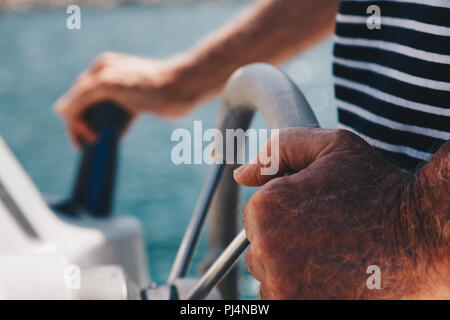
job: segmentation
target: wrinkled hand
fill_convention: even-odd
[[[130,114],[132,120],[143,111],[149,111],[161,116],[176,116],[183,113],[182,103],[186,103],[180,95],[176,87],[171,86],[176,66],[175,61],[153,60],[124,54],[112,53],[104,53],[95,60],[91,67],[79,76],[70,90],[55,103],[56,111],[67,120],[68,129],[73,142],[79,147],[81,139],[90,142],[96,139],[96,135],[82,120],[82,114],[88,108],[101,101],[107,100],[112,101],[126,109]]]
[[[280,169],[277,176],[261,176],[259,164],[246,164],[234,172],[237,183],[248,186],[262,186],[252,197],[246,207],[244,221],[246,232],[251,246],[245,257],[249,270],[260,283],[260,297],[267,299],[321,299],[400,298],[415,293],[420,276],[411,258],[420,253],[414,252],[415,227],[419,224],[413,212],[401,211],[405,195],[403,191],[411,179],[410,175],[397,169],[376,152],[363,140],[349,131],[299,128],[281,129],[279,134],[280,156]],[[369,290],[365,283],[369,276],[366,272],[369,265],[379,265],[381,273],[381,290]],[[270,141],[266,147],[270,148]]]

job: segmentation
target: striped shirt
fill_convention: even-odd
[[[346,1],[342,0],[336,20],[333,69],[339,126],[357,133],[393,162],[403,169],[412,170],[431,158],[434,152],[446,141],[450,138],[450,0],[436,0]],[[367,13],[368,7],[375,4],[380,10],[380,29],[370,29],[367,23],[368,17],[373,17],[374,11]]]

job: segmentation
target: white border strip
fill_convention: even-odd
[[[450,109],[442,108],[428,105],[412,101],[395,96],[376,89],[369,86],[358,83],[338,77],[334,77],[334,83],[348,88],[362,92],[383,101],[414,110],[430,113],[432,114],[450,117]]]
[[[415,85],[426,88],[450,92],[450,82],[439,81],[420,77],[412,75],[402,72],[398,70],[387,67],[374,63],[353,60],[334,57],[333,62],[347,67],[370,71],[410,84]]]
[[[351,131],[359,136],[365,140],[371,145],[378,148],[389,151],[404,154],[414,158],[427,161],[433,156],[433,154],[425,152],[420,151],[406,146],[396,145],[390,144],[364,135],[358,132],[352,128],[339,123],[337,127]]]
[[[384,16],[383,15],[380,17],[381,21],[381,29],[385,25],[399,27],[420,32],[441,36],[450,36],[450,28],[444,26],[429,24],[409,19],[400,18]],[[336,18],[337,22],[341,23],[366,24],[369,16],[347,15],[339,13]]]
[[[343,37],[335,35],[334,38],[335,43],[338,43],[344,45],[360,46],[365,47],[374,48],[382,50],[395,52],[401,54],[415,58],[420,59],[431,62],[446,64],[450,64],[450,55],[440,54],[417,49],[403,45],[391,42],[380,40],[371,40],[359,38],[353,38]]]
[[[391,120],[381,116],[375,114],[364,109],[359,106],[346,102],[336,98],[336,103],[337,107],[355,114],[367,120],[386,127],[396,130],[418,134],[428,136],[434,138],[445,140],[450,140],[450,132],[447,132],[434,129],[411,125]]]

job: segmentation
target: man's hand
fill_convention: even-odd
[[[133,118],[141,112],[146,111],[165,117],[174,117],[186,114],[194,107],[217,94],[221,89],[230,75],[239,67],[252,62],[261,61],[272,63],[280,63],[317,43],[332,33],[334,29],[334,19],[338,6],[339,0],[305,0],[301,1],[279,0],[266,0],[257,2],[233,21],[207,37],[185,52],[173,58],[158,61],[121,54],[111,53],[102,54],[87,71],[80,76],[67,94],[57,101],[56,110],[67,119],[70,134],[75,144],[79,145],[81,139],[88,141],[96,140],[95,133],[88,128],[81,119],[81,114],[90,106],[102,100],[111,100],[127,109]]]
[[[104,53],[95,60],[91,67],[79,76],[70,90],[55,103],[55,107],[58,113],[66,119],[71,137],[75,144],[79,146],[81,139],[92,142],[96,138],[95,134],[82,120],[82,114],[88,108],[99,102],[106,100],[112,101],[123,107],[129,112],[132,120],[141,112],[148,111],[160,116],[171,117],[177,116],[187,112],[189,107],[194,101],[183,95],[183,84],[174,82],[178,68],[178,59],[156,61],[144,58],[115,53]]]
[[[263,185],[252,197],[246,207],[244,222],[248,238],[251,243],[246,259],[249,270],[261,284],[260,296],[265,299],[349,299],[378,298],[397,299],[406,298],[449,297],[450,281],[448,240],[449,202],[448,191],[433,192],[437,199],[433,206],[440,208],[439,215],[418,203],[428,198],[424,190],[431,190],[420,178],[398,170],[370,147],[365,141],[349,131],[297,128],[281,129],[279,135],[280,157],[280,169],[277,176],[260,176],[260,164],[247,164],[235,171],[235,180],[241,184],[249,186]],[[369,276],[366,272],[369,265],[378,265],[381,271],[381,289],[370,289],[365,285]],[[434,187],[440,184],[439,189],[449,184],[448,167],[442,177],[434,179]],[[270,141],[266,147],[270,149]]]

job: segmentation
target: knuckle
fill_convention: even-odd
[[[253,253],[252,254],[255,260],[264,261],[271,259],[274,255],[276,251],[274,251],[274,241],[272,241],[271,237],[270,237],[265,234],[261,234],[257,239],[252,245],[253,249]]]
[[[254,255],[254,248],[253,250],[251,246],[250,248],[245,255],[244,258],[248,270],[254,277],[256,279],[259,281],[264,282],[266,276],[266,272],[264,264],[264,262]]]
[[[303,131],[304,129],[305,128],[297,127],[286,127],[278,130],[279,137],[283,139],[284,138],[288,138],[293,135],[294,135],[299,131]]]
[[[278,194],[286,185],[286,180],[281,177],[277,178],[274,178],[264,185],[264,193],[267,193],[271,195]]]
[[[104,52],[97,56],[92,64],[92,66],[91,70],[96,71],[97,71],[103,68],[109,64],[116,56],[116,54],[112,52]]]
[[[273,139],[278,139],[278,142],[279,146],[283,146],[289,144],[289,143],[295,136],[299,128],[292,127],[288,127],[286,128],[282,128],[273,134]]]
[[[116,79],[115,78],[111,72],[104,70],[103,70],[97,74],[94,79],[93,79],[91,88],[98,91],[110,91],[110,89],[116,89],[120,87],[118,82],[114,80]]]
[[[339,142],[347,142],[353,140],[356,135],[350,131],[345,129],[336,129],[334,133],[335,135],[335,139]]]
[[[244,256],[244,261],[250,273],[254,275],[256,273],[254,268],[255,262],[257,259],[254,254],[254,250],[253,246],[249,248]]]
[[[95,78],[95,84],[98,86],[107,86],[109,83],[109,78],[106,72],[100,72]]]
[[[362,148],[364,149],[368,147],[368,144],[360,137],[356,134],[348,130],[344,129],[336,129],[334,133],[335,137],[335,142],[338,144],[349,146],[353,148]]]
[[[101,53],[98,57],[99,61],[107,61],[112,59],[116,57],[117,55],[116,53],[109,51],[108,51]]]
[[[286,188],[286,183],[278,178],[276,178],[266,183],[263,187],[262,187],[255,192],[249,200],[246,206],[245,211],[246,218],[250,221],[258,221],[266,223],[276,219],[280,204],[283,200],[284,191]]]
[[[252,244],[259,238],[264,235],[267,231],[268,226],[270,226],[270,211],[266,209],[265,200],[259,200],[265,197],[260,197],[256,192],[249,201],[244,210],[244,227],[247,233],[247,237]]]
[[[66,102],[67,99],[64,97],[60,97],[53,105],[53,110],[58,114],[59,114],[63,115],[65,107],[67,103]]]
[[[91,72],[99,70],[103,68],[105,64],[105,60],[100,56],[96,58],[95,59],[92,64],[90,70]]]
[[[247,206],[248,212],[251,215],[256,215],[265,211],[270,202],[271,202],[270,195],[268,192],[263,192],[261,188],[253,194],[253,195],[248,202]]]
[[[268,141],[272,144],[276,141],[279,143],[281,138],[282,139],[283,139],[287,133],[284,130],[286,129],[281,129],[275,130],[274,128],[271,132],[271,133],[270,137]]]

